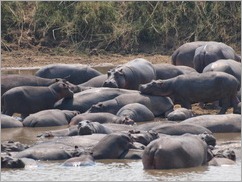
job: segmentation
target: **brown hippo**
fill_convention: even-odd
[[[141,58],[137,58],[125,64],[117,66],[117,67],[112,69],[107,72],[108,77],[106,81],[105,81],[103,85],[104,87],[121,88],[134,90],[138,90],[139,84],[146,83],[150,82],[151,80],[156,79],[156,73],[152,63],[146,60]]]
[[[43,110],[50,109],[54,107],[55,102],[63,98],[72,98],[73,96],[73,92],[70,88],[68,83],[63,81],[59,81],[47,87],[46,87],[24,86],[12,88],[2,95],[2,99],[3,113],[4,114],[12,116],[15,113],[20,113],[24,119],[26,117],[30,114]]]
[[[102,113],[97,112],[99,113],[85,113],[79,114],[71,119],[69,125],[77,125],[80,121],[84,120],[88,120],[92,122],[107,123],[127,124],[130,125],[134,124],[134,121],[131,119],[127,117],[114,115],[114,114],[106,112],[100,112]]]
[[[236,95],[238,90],[240,89],[240,84],[238,80],[233,76],[229,74],[221,72],[206,72],[206,73],[186,75],[180,75],[174,78],[169,79],[165,80],[155,80],[147,84],[140,85],[140,89],[141,93],[146,94],[156,95],[163,96],[169,96],[173,99],[175,104],[180,104],[183,108],[191,109],[191,104],[198,102],[213,102],[221,99],[221,105],[222,107],[219,113],[224,114],[227,110],[231,103],[231,101],[235,110],[239,102],[239,101]]]
[[[35,74],[35,76],[38,76],[44,78],[64,78],[68,81],[72,83],[77,85],[85,82],[94,77],[101,75],[102,74],[98,71],[90,67],[82,65],[83,64],[49,64],[51,65],[44,66],[38,70]]]
[[[169,97],[156,96],[148,95],[137,93],[132,93],[130,94],[125,94],[118,96],[113,99],[102,102],[97,103],[97,104],[92,106],[87,112],[109,112],[115,114],[124,106],[131,103],[139,103],[145,105],[154,115],[155,116],[166,116],[169,112],[173,111],[173,103]]]
[[[194,167],[204,165],[206,165],[208,160],[210,160],[211,156],[208,156],[208,147],[205,141],[200,138],[199,136],[190,134],[186,134],[179,136],[168,136],[170,135],[163,136],[149,143],[143,152],[142,161],[144,169],[166,169],[183,168]]]
[[[20,121],[11,116],[5,115],[6,114],[1,114],[1,128],[12,128],[19,127],[23,127],[23,123]]]
[[[191,118],[185,120],[180,123],[189,124],[194,124],[202,126],[210,130],[211,132],[216,133],[241,132],[241,115],[239,114],[225,114],[221,115],[204,115],[198,116]]]
[[[42,127],[57,126],[68,125],[71,119],[75,116],[79,114],[79,112],[77,111],[62,110],[56,109],[49,109],[47,110],[39,111],[39,112],[32,114],[31,114],[24,119],[23,122],[23,126],[28,127]]]
[[[220,59],[232,59],[237,61],[241,61],[241,60],[236,54],[233,48],[227,45],[222,43],[213,44],[209,43],[211,44],[206,44],[197,48],[195,52],[195,54],[193,60],[194,67],[197,72],[202,73],[204,68],[211,63],[216,61]]]

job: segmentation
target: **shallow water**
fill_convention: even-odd
[[[241,181],[241,133],[222,133],[220,134],[214,134],[217,141],[217,145],[225,147],[232,147],[236,146],[236,154],[237,160],[235,165],[214,167],[215,166],[203,166],[185,169],[165,170],[144,170],[141,160],[97,160],[94,166],[70,167],[65,167],[61,165],[64,161],[38,161],[38,166],[29,166],[24,169],[1,169],[1,181]],[[1,129],[1,142],[10,140],[17,141],[26,144],[33,144],[39,141],[49,140],[35,137],[45,131],[65,128],[68,126],[63,126],[61,127],[18,128],[10,129]],[[3,74],[34,74],[38,68],[32,69],[1,70]],[[110,68],[100,68],[100,72],[104,73]]]

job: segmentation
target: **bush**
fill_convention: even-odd
[[[71,1],[57,1],[19,2],[15,1],[11,2],[7,2],[3,1],[1,6],[2,28],[2,37],[4,41],[10,42],[16,42],[21,46],[23,42],[29,41],[29,44],[53,47],[61,47],[84,51],[99,50],[128,53],[146,52],[166,54],[170,54],[178,47],[186,42],[201,40],[207,40],[220,41],[232,46],[235,50],[240,51],[241,41],[241,1],[203,1],[199,2],[193,1],[153,1],[149,2],[139,1],[112,1],[108,2],[102,1],[93,2]]]

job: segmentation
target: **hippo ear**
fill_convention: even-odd
[[[98,103],[97,106],[99,107],[103,107],[103,104],[102,103]]]

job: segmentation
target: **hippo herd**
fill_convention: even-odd
[[[153,64],[144,58],[138,58],[112,68],[104,74],[90,67],[81,65],[55,64],[44,66],[33,75],[1,75],[1,128],[38,127],[65,126],[65,128],[46,131],[35,137],[43,138],[41,142],[29,145],[14,141],[6,141],[1,143],[1,168],[23,168],[30,164],[36,163],[40,160],[63,160],[62,166],[78,166],[95,165],[96,160],[105,159],[133,159],[141,161],[144,169],[167,169],[195,167],[205,165],[212,165],[219,166],[225,164],[231,165],[235,164],[237,149],[219,148],[212,133],[226,133],[241,132],[241,59],[230,46],[220,42],[208,41],[186,43],[175,50],[171,57],[171,64]],[[217,114],[199,115],[193,109],[193,104],[197,103],[203,110],[206,104],[212,104],[214,108],[218,110]],[[233,112],[228,112],[231,107]],[[16,117],[19,113],[20,117]]]

